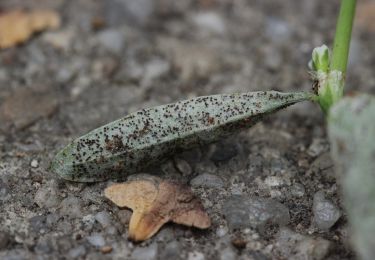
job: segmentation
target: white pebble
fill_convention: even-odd
[[[39,164],[37,160],[35,159],[32,160],[30,165],[32,166],[30,167],[37,168]]]

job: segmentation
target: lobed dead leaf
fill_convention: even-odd
[[[48,10],[36,10],[28,12],[21,10],[13,10],[0,14],[0,49],[9,48],[24,42],[30,38],[34,33],[42,31],[46,29],[57,29],[60,25],[60,18],[59,14],[54,11]]]
[[[199,199],[194,196],[190,188],[174,182],[163,180],[157,177],[131,181],[124,183],[111,185],[105,189],[105,196],[120,207],[126,207],[132,209],[133,213],[129,225],[129,239],[136,241],[142,241],[151,237],[166,223],[170,221],[179,224],[196,227],[202,229],[208,228],[211,224],[210,218],[205,211]]]

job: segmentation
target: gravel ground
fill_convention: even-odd
[[[212,220],[212,228],[202,231],[168,223],[154,238],[137,245],[127,240],[127,230],[131,211],[118,208],[103,197],[103,190],[113,181],[91,184],[65,182],[47,169],[55,153],[71,140],[92,129],[139,109],[202,95],[260,90],[311,90],[307,65],[313,47],[332,41],[339,1],[286,0],[282,1],[228,0],[116,0],[100,1],[78,0],[1,0],[0,9],[21,8],[53,8],[62,15],[63,22],[60,30],[40,33],[23,45],[0,52],[0,259],[217,259],[354,259],[354,254],[350,246],[350,232],[342,206],[330,156],[324,119],[318,107],[308,103],[296,105],[269,118],[246,131],[214,144],[177,154],[149,173],[188,184],[202,201]],[[348,78],[351,91],[374,92],[375,76],[371,68],[375,61],[375,54],[370,52],[374,38],[374,27],[355,27]]]

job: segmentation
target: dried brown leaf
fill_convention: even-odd
[[[199,199],[194,196],[190,188],[174,182],[154,178],[152,179],[135,180],[120,184],[115,184],[105,189],[105,196],[117,205],[121,207],[127,207],[134,210],[129,225],[129,238],[135,241],[142,241],[151,237],[166,223],[170,221],[180,224],[197,227],[203,229],[208,228],[211,224],[210,218],[205,211]]]
[[[60,18],[59,14],[53,11],[49,10],[37,10],[28,12],[21,10],[13,10],[4,13],[0,15],[0,49],[8,48],[24,42],[31,37],[34,33],[39,32],[46,29],[54,29],[60,27]]]

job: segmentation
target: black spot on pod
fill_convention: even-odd
[[[75,140],[56,155],[51,168],[63,178],[74,181],[89,182],[99,181],[111,178],[117,178],[124,175],[134,173],[158,163],[176,150],[188,149],[198,145],[210,143],[229,135],[243,128],[250,127],[260,120],[263,116],[300,101],[311,99],[312,94],[300,92],[294,93],[283,93],[272,91],[237,94],[228,94],[199,97],[179,102],[141,110],[94,130]]]

